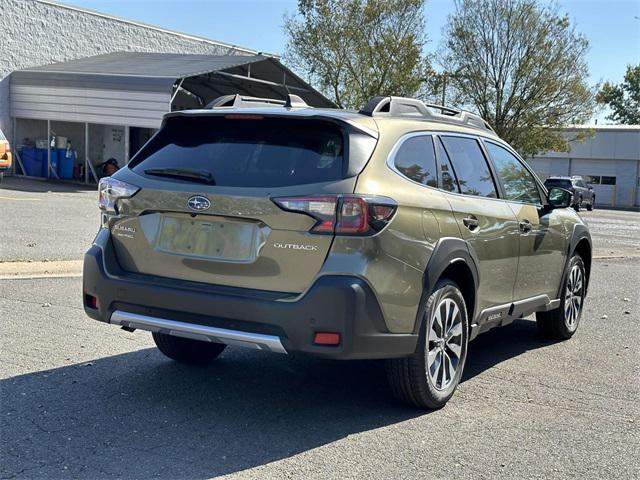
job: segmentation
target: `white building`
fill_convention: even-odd
[[[233,94],[284,99],[288,93],[299,95],[310,105],[329,107],[333,104],[280,62],[276,56],[245,48],[45,0],[0,0],[2,31],[0,38],[0,127],[12,143],[16,155],[15,172],[19,174],[89,181],[95,181],[99,175],[99,165],[111,158],[125,164],[160,125],[165,112],[188,108],[202,108],[219,96]]]
[[[547,152],[527,161],[543,180],[550,176],[580,175],[595,189],[597,204],[621,207],[640,207],[640,125],[595,125],[597,126],[574,127],[566,129],[566,135],[571,141],[580,130],[589,129],[594,130],[594,135],[584,142],[570,141],[571,148],[570,152]]]

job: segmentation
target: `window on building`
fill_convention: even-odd
[[[442,141],[452,163],[462,194],[495,198],[497,197],[495,184],[484,156],[476,139],[465,137],[442,136]]]
[[[604,185],[616,185],[616,177],[612,176],[601,176],[601,184]]]
[[[428,135],[420,135],[408,138],[402,143],[395,156],[394,161],[395,168],[406,177],[418,183],[433,187],[437,187],[437,174],[434,147],[432,137]]]
[[[600,176],[596,176],[584,175],[583,178],[584,178],[586,183],[589,184],[600,184]]]
[[[505,199],[513,201],[535,204],[541,204],[540,196],[537,184],[533,176],[515,156],[503,147],[491,142],[485,142],[486,147],[489,154],[497,171],[497,176],[501,180],[505,193]]]
[[[588,175],[582,177],[586,179],[586,184],[597,185],[616,185],[616,176],[588,176]]]

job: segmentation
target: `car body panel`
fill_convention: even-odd
[[[327,120],[349,127],[375,140],[375,147],[358,172],[336,181],[271,188],[204,185],[142,175],[125,166],[113,177],[141,188],[133,197],[119,200],[118,214],[108,218],[100,235],[102,255],[111,255],[122,271],[122,284],[140,279],[164,285],[174,280],[181,290],[231,290],[230,296],[254,295],[260,308],[268,308],[263,302],[301,304],[322,285],[348,285],[346,313],[341,311],[340,328],[346,328],[351,310],[377,309],[375,330],[382,339],[394,334],[405,335],[413,346],[421,319],[416,318],[422,297],[433,288],[444,271],[456,262],[465,263],[474,292],[471,323],[475,333],[491,328],[490,322],[477,328],[477,319],[490,320],[493,309],[501,312],[499,323],[555,305],[574,237],[586,227],[575,211],[503,200],[500,185],[496,185],[498,198],[458,194],[412,181],[388,164],[396,147],[405,135],[420,132],[432,135],[443,133],[487,139],[511,149],[490,130],[407,117],[367,116],[356,112],[305,108],[225,108],[218,111],[172,112],[166,118],[237,114]],[[317,220],[308,215],[283,209],[272,200],[276,197],[326,194],[339,195],[385,196],[398,204],[393,216],[381,231],[361,236],[310,233]],[[203,313],[218,322],[218,315],[232,323],[248,316],[214,308]],[[210,206],[203,211],[193,212],[188,203],[193,196],[205,197]],[[331,320],[303,311],[309,329],[315,324],[332,325]],[[90,274],[101,277],[97,283],[108,283],[108,269],[99,273],[93,265]],[[100,289],[88,279],[84,287],[99,294]],[[478,227],[470,230],[466,221],[472,215]],[[530,231],[522,232],[520,225],[525,220],[531,224]],[[237,233],[228,237],[219,233],[223,228]],[[109,312],[93,313],[101,319],[108,318]],[[540,193],[547,192],[534,174]],[[163,311],[172,309],[163,298]],[[150,290],[145,287],[145,298],[150,298]],[[94,262],[98,255],[95,251],[89,261]]]
[[[9,141],[6,138],[1,129],[0,131],[0,171],[4,171],[8,170],[12,167],[12,163],[13,159]]]
[[[519,231],[519,256],[516,281],[514,289],[514,300],[520,300],[544,294],[554,299],[562,276],[567,253],[566,248],[568,236],[563,218],[566,214],[563,210],[545,210],[539,206],[514,202],[508,202],[518,221],[525,222],[530,225],[531,230],[525,232]]]

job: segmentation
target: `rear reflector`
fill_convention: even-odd
[[[336,346],[340,344],[340,334],[331,332],[319,332],[315,334],[314,340],[314,344],[321,345]]]
[[[395,201],[387,197],[375,196],[343,195],[313,195],[311,196],[289,197],[274,198],[273,201],[284,210],[303,213],[307,214],[317,220],[309,232],[316,233],[347,235],[372,235],[383,229],[393,216],[397,207]]]
[[[87,294],[85,294],[85,302],[88,307],[94,309],[98,309],[98,301],[97,297]]]

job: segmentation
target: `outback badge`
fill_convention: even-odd
[[[196,195],[189,198],[187,204],[190,209],[196,211],[200,211],[207,210],[211,205],[209,199],[200,195]]]

